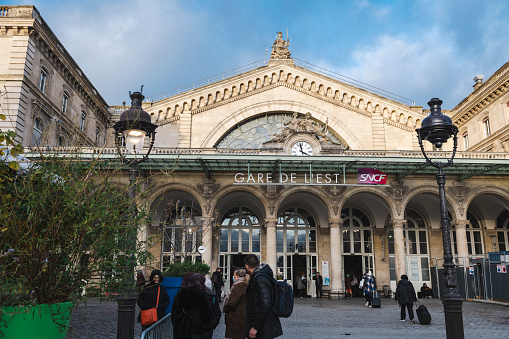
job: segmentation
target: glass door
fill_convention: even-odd
[[[231,255],[229,254],[219,254],[219,261],[218,266],[221,270],[223,277],[223,279],[227,279],[226,280],[224,284],[224,289],[222,295],[224,296],[230,289],[230,280],[229,278],[233,272],[230,272],[231,262]]]
[[[374,269],[373,260],[373,256],[371,255],[364,255],[363,257],[362,264],[363,274],[369,271],[371,271],[374,276]],[[376,276],[375,277],[376,279]],[[362,280],[362,277],[361,278]]]
[[[307,283],[307,288],[308,294],[313,298],[317,297],[316,296],[316,290],[315,281],[314,279],[316,275],[317,267],[317,262],[318,262],[316,254],[310,254],[312,255],[307,255],[306,259]]]

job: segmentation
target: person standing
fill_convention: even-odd
[[[353,297],[357,297],[359,293],[359,283],[357,275],[353,275],[351,283],[352,289],[352,293]]]
[[[401,310],[401,317],[400,321],[404,322],[406,317],[405,306],[408,310],[409,317],[412,324],[414,324],[413,302],[417,301],[416,294],[412,283],[408,279],[408,275],[402,275],[400,280],[397,285],[395,296],[395,300],[399,303]]]
[[[317,271],[316,273],[315,282],[317,297],[320,298],[321,298],[322,292],[323,283],[323,279],[319,272]]]
[[[350,275],[351,274],[346,274],[345,283],[345,291],[346,297],[352,297],[352,287],[351,285],[352,279]]]
[[[217,268],[215,272],[212,275],[211,280],[214,286],[216,297],[215,302],[220,304],[221,300],[221,293],[224,285],[223,276],[220,268]]]
[[[364,281],[363,286],[363,291],[366,299],[366,303],[365,306],[367,307],[371,307],[371,303],[373,295],[373,293],[376,289],[376,281],[374,276],[373,276],[371,271],[368,271],[363,277]]]
[[[282,335],[283,333],[280,321],[273,311],[273,297],[274,293],[273,272],[269,265],[265,263],[260,263],[258,257],[253,254],[248,254],[244,259],[246,270],[250,275],[250,279],[246,293],[246,333],[248,338],[267,339],[271,339]]]
[[[208,293],[205,284],[205,278],[202,274],[190,272],[184,275],[181,286],[174,299],[171,314],[171,319],[173,327],[173,339],[203,339],[212,338],[213,331],[219,322],[221,315],[218,304],[212,302],[213,296],[212,292]]]
[[[234,273],[233,277],[234,281],[232,287],[225,297],[223,305],[223,311],[225,314],[225,321],[226,327],[225,338],[242,339],[246,337],[246,296],[247,286],[249,282],[249,275],[246,275],[246,270],[239,268]]]
[[[141,310],[147,310],[153,308],[157,306],[157,314],[158,320],[162,319],[166,314],[165,309],[169,307],[170,300],[165,288],[160,286],[160,285],[164,278],[160,270],[155,270],[151,273],[148,284],[140,287],[141,291],[138,296],[137,303]],[[149,326],[142,326],[142,331],[146,330]],[[138,317],[138,321],[141,322],[141,312]],[[159,294],[159,301],[158,299]]]
[[[305,293],[305,278],[303,274],[301,273],[300,272],[297,278],[297,287],[298,293],[300,298],[303,298]]]

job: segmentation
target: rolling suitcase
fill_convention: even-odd
[[[420,304],[418,301],[416,303],[419,305],[416,310],[416,313],[419,320],[419,323],[422,325],[429,325],[431,321],[431,316],[425,305]]]
[[[372,303],[371,301],[372,308],[381,308],[381,299],[380,295],[378,291],[374,291],[373,294]]]

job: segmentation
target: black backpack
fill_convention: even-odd
[[[286,318],[290,317],[293,311],[294,299],[293,291],[292,287],[288,284],[286,279],[281,281],[277,281],[272,277],[264,273],[258,273],[257,276],[262,275],[266,277],[271,280],[274,286],[273,305],[273,311],[276,316]]]

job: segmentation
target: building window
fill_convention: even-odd
[[[58,145],[58,146],[62,147],[60,146],[64,146],[65,142],[65,139],[61,136],[59,136],[57,141]]]
[[[95,143],[98,144],[99,144],[100,136],[100,128],[98,127],[96,127],[95,134]]]
[[[66,92],[63,93],[62,104],[62,113],[66,114],[65,113],[67,112],[69,97],[70,97],[68,93]]]
[[[86,114],[83,110],[81,114],[80,126],[80,130],[83,131],[84,131],[85,128]]]
[[[468,133],[464,133],[463,136],[464,149],[467,150],[469,147],[469,142]]]
[[[497,233],[498,251],[509,251],[509,211],[506,210],[500,214],[496,221]]]
[[[341,213],[341,217],[343,220],[342,228],[343,238],[343,254],[369,254],[373,253],[372,230],[372,225],[368,216],[360,210],[356,208],[344,208]]]
[[[39,84],[39,88],[41,92],[45,93],[47,83],[48,73],[44,68],[41,68],[40,80]]]
[[[488,137],[491,135],[489,120],[489,118],[487,117],[483,119],[484,136],[487,138]]]
[[[258,216],[250,209],[242,206],[238,206],[231,209],[222,217],[219,239],[219,252],[224,253],[249,253],[253,252],[258,253],[260,252],[261,241],[260,224]]]
[[[31,146],[36,146],[40,145],[41,140],[42,136],[42,129],[43,131],[42,121],[40,117],[35,117],[32,131]]]

